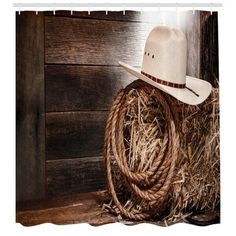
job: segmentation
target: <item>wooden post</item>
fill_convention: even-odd
[[[209,81],[213,86],[214,87],[219,87],[219,72],[218,51],[218,13],[216,12],[211,13],[205,11],[201,11],[200,14],[201,37],[201,48],[200,52],[201,58],[200,63],[201,61],[200,70],[200,77],[201,79]]]
[[[43,13],[39,13],[36,16],[35,12],[22,12],[19,16],[16,12],[16,201],[22,201],[43,198],[45,194],[45,121],[44,98],[44,17]]]

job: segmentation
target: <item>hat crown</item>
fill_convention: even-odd
[[[143,59],[142,67],[142,71],[161,80],[179,84],[185,84],[186,80],[186,74],[187,52],[187,42],[186,38],[184,34],[181,30],[168,27],[164,26],[156,26],[150,33],[146,41]]]

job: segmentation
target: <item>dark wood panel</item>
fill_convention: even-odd
[[[218,42],[218,14],[217,12],[213,12],[212,16],[208,10],[208,12],[204,11],[201,11],[200,17],[201,23],[201,51],[200,49],[201,57],[201,62],[200,66],[201,70],[200,72],[201,74],[201,78],[208,81],[215,87],[219,87],[219,75]]]
[[[99,201],[105,202],[109,201],[110,198],[108,192],[107,194],[107,190],[104,190],[100,191],[85,193],[78,193],[67,195],[57,195],[53,197],[50,197],[38,200],[32,200],[20,202],[17,202],[16,207],[16,212],[44,210],[50,208],[66,207],[72,205],[77,202],[78,203],[85,200],[90,198],[89,196],[91,195],[96,198],[97,202],[101,202]]]
[[[35,199],[44,197],[45,191],[45,133],[44,96],[44,17],[42,13],[37,16],[32,12],[23,13],[20,15],[16,14],[16,197],[17,201],[22,201],[30,199]]]
[[[101,225],[118,221],[118,217],[106,212],[105,212],[101,206],[102,206],[104,202],[107,197],[104,192],[94,192],[90,193],[85,193],[75,194],[67,196],[63,196],[55,197],[40,202],[25,202],[19,206],[21,209],[17,211],[16,216],[16,222],[20,223],[25,226],[30,226],[45,223],[64,224],[87,223],[94,225]]]
[[[118,61],[121,60],[132,65],[137,66],[141,64],[144,45],[148,34],[154,25],[149,23],[142,23],[111,21],[106,21],[90,19],[86,19],[63,17],[45,17],[45,55],[46,63],[78,64],[109,65],[118,65]]]
[[[125,11],[125,15],[123,15],[123,11],[109,11],[107,15],[105,11],[90,11],[90,15],[89,16],[88,11],[73,11],[73,13],[71,16],[71,11],[60,10],[56,10],[58,11],[55,11],[55,16],[53,13],[53,11],[46,11],[45,14],[47,16],[53,16],[73,17],[71,18],[76,17],[90,19],[106,20],[115,21],[136,22],[146,22],[161,23],[162,17],[161,13],[155,12],[145,12],[143,11],[142,13],[138,11]],[[172,13],[175,14],[175,12]]]
[[[93,112],[64,112],[46,113],[46,155],[47,159],[60,159],[81,157],[102,155],[104,132],[105,123],[107,116],[107,112],[97,111],[98,112],[91,111]]]
[[[105,173],[103,161],[103,157],[89,157],[85,158],[68,159],[58,160],[48,160],[46,163],[47,185],[47,194],[50,196],[54,196],[70,194],[75,193],[88,192],[105,189],[106,184],[105,179]]]
[[[45,67],[46,93],[46,111],[50,112],[55,111],[91,110],[109,110],[115,95],[119,90],[127,85],[135,79],[135,77],[131,76],[121,67],[95,66],[73,66],[63,65],[65,66],[57,65],[49,65]]]

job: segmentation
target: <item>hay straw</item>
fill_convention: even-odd
[[[219,113],[218,90],[214,89],[210,97],[202,104],[198,106],[190,106],[182,103],[167,95],[165,95],[171,106],[178,116],[178,125],[180,136],[180,148],[178,157],[176,163],[175,173],[167,199],[162,206],[162,212],[155,218],[166,225],[172,224],[181,221],[185,221],[188,216],[197,211],[213,211],[219,206],[220,198],[220,163],[219,140]],[[127,163],[131,170],[140,172],[145,171],[152,165],[155,157],[160,150],[162,145],[166,122],[163,113],[163,108],[152,99],[153,94],[146,94],[144,90],[139,88],[129,90],[128,99],[128,104],[124,126],[124,138],[126,150]],[[114,159],[112,159],[112,173],[116,190],[121,197],[125,208],[140,211],[150,207],[145,201],[134,196],[125,189],[124,179],[120,175],[119,170]],[[111,200],[107,208],[114,214],[121,215],[118,209]]]
[[[181,109],[180,116],[181,124],[180,122],[181,146],[179,156],[176,167],[176,172],[175,179],[172,184],[172,189],[169,196],[170,212],[166,218],[168,222],[171,222],[176,214],[185,212],[192,213],[199,211],[213,211],[219,207],[220,199],[220,161],[219,138],[219,113],[218,90],[214,89],[211,95],[204,103],[197,106],[189,106],[184,104],[178,103],[179,108]],[[181,217],[174,218],[174,222],[181,221]]]

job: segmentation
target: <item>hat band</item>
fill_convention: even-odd
[[[141,73],[150,79],[157,83],[171,87],[176,88],[177,88],[181,89],[186,88],[186,84],[179,84],[163,80],[160,79],[146,73],[142,71],[141,72]]]

